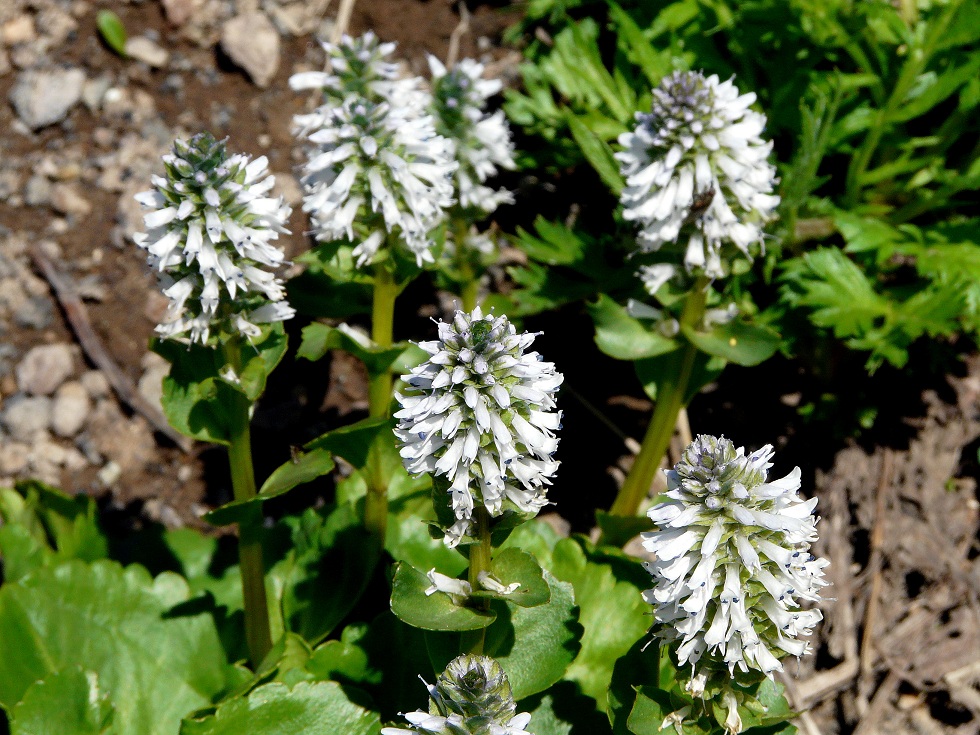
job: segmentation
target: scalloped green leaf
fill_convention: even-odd
[[[105,735],[112,731],[113,711],[106,692],[100,689],[97,675],[91,671],[85,671],[79,667],[69,667],[34,683],[11,712],[11,735]]]
[[[392,584],[391,610],[402,622],[420,629],[434,631],[458,631],[477,630],[489,626],[497,616],[494,612],[456,605],[446,593],[438,592],[427,596],[425,590],[431,586],[426,574],[405,563],[397,563]]]
[[[237,697],[222,703],[212,716],[185,720],[180,730],[181,735],[296,735],[301,732],[305,735],[378,735],[382,729],[378,713],[365,709],[351,701],[341,686],[334,682],[300,682],[291,688],[283,683],[271,683],[258,687],[245,697]]]
[[[603,702],[611,681],[615,662],[629,650],[631,646],[647,632],[651,622],[650,609],[641,596],[641,591],[650,586],[649,574],[634,560],[618,552],[584,549],[585,542],[579,539],[563,539],[555,548],[550,566],[555,576],[574,585],[576,602],[580,608],[579,621],[584,630],[581,640],[581,650],[564,677],[578,683],[585,694]]]
[[[310,452],[317,449],[325,450],[342,457],[355,468],[363,468],[366,464],[369,451],[376,437],[386,432],[392,425],[391,420],[383,418],[367,418],[352,424],[329,431],[308,442],[304,446],[304,450]]]
[[[278,590],[287,627],[313,642],[321,640],[333,630],[355,606],[370,582],[381,553],[375,541],[363,527],[360,512],[351,504],[342,504],[334,509],[321,521],[316,511],[310,510],[297,520],[292,536],[292,548],[285,558],[270,569],[269,576]]]
[[[686,326],[682,328],[685,336],[703,352],[745,366],[753,366],[765,361],[777,351],[781,343],[781,336],[772,329],[766,326],[736,319],[728,323],[715,325],[711,331],[703,332]]]
[[[656,643],[641,639],[632,646],[629,651],[615,662],[613,674],[605,700],[607,715],[615,735],[626,735],[630,732],[627,723],[636,701],[638,689],[642,686],[649,686],[654,689],[660,686],[668,687],[673,679],[671,675],[673,670],[668,655],[661,656]]]
[[[595,341],[600,350],[611,357],[622,360],[637,360],[662,355],[677,349],[679,345],[677,341],[650,330],[639,320],[629,315],[626,309],[606,294],[600,294],[596,302],[587,304],[587,309],[596,325]]]
[[[618,196],[625,186],[625,182],[620,172],[620,167],[609,144],[597,136],[588,126],[572,113],[568,112],[565,117],[573,137],[585,157],[596,171],[604,183],[609,187],[613,194]]]
[[[545,690],[563,678],[567,669],[579,652],[582,629],[579,623],[572,585],[560,581],[545,570],[544,577],[552,592],[548,603],[527,608],[502,601],[492,602],[492,608],[497,614],[497,620],[487,630],[484,653],[496,659],[507,673],[515,699],[519,700]]]
[[[441,537],[433,539],[428,523],[436,520],[429,487],[413,492],[390,498],[388,524],[384,547],[396,561],[406,562],[417,569],[435,569],[450,576],[456,576],[468,567],[466,559],[457,551],[446,546]],[[399,495],[397,487],[394,493],[390,494]]]
[[[543,574],[543,569],[532,555],[520,549],[511,547],[501,550],[491,563],[491,574],[504,585],[519,583],[520,587],[511,594],[493,594],[495,598],[506,600],[522,607],[533,607],[548,603],[552,594]]]
[[[627,721],[628,730],[635,735],[659,735],[664,731],[661,727],[667,717],[679,709],[669,692],[652,687],[641,687],[636,695],[636,699]],[[677,726],[682,735],[707,735],[715,731],[705,717],[695,721],[685,717]],[[669,724],[667,732],[675,732],[676,728]]]
[[[99,690],[106,693],[114,709],[113,735],[173,735],[185,713],[207,705],[230,684],[231,674],[212,617],[190,598],[187,583],[175,574],[165,573],[153,578],[140,566],[124,568],[114,562],[100,561],[90,564],[74,561],[55,567],[41,569],[21,581],[0,587],[0,704],[9,711],[23,700],[34,683],[72,666],[97,673]]]
[[[39,567],[58,564],[71,559],[92,561],[108,556],[108,542],[98,522],[96,502],[85,494],[70,496],[57,489],[37,480],[26,480],[16,483],[16,490],[0,488],[0,556],[3,560],[3,574],[6,581],[17,581]]]
[[[197,344],[188,345],[167,339],[153,339],[150,348],[171,363],[170,373],[163,379],[162,407],[170,424],[180,432],[197,440],[228,445],[231,425],[227,407],[236,403],[235,393],[244,394],[251,402],[257,400],[264,391],[268,377],[284,356],[287,346],[287,339],[282,322],[264,327],[261,337],[255,340],[238,342],[239,355],[233,359],[241,367],[235,371],[238,380],[227,380],[225,353],[216,347]]]

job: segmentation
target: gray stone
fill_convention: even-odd
[[[20,120],[33,131],[58,122],[64,119],[69,111],[81,98],[86,73],[76,68],[48,71],[27,71],[18,75],[17,81],[10,93],[10,99]]]
[[[144,373],[138,383],[138,389],[141,395],[152,405],[162,408],[162,381],[170,372],[170,363],[155,353],[147,353],[143,360]]]
[[[20,327],[38,330],[45,329],[52,323],[54,312],[54,306],[50,298],[39,296],[33,296],[20,303],[13,314],[15,323]]]
[[[61,214],[68,214],[83,217],[89,214],[92,209],[91,203],[81,195],[75,185],[67,182],[59,182],[52,187],[51,198],[51,207]]]
[[[27,469],[30,457],[30,449],[29,445],[19,442],[11,442],[5,441],[0,443],[0,474],[5,475],[20,475]]]
[[[19,390],[32,395],[50,395],[71,375],[73,368],[73,358],[71,346],[67,342],[35,347],[30,350],[17,366],[15,371]]]
[[[145,63],[149,66],[155,68],[161,68],[166,66],[169,59],[169,53],[144,35],[127,39],[125,49],[127,56]]]
[[[97,400],[109,396],[110,385],[105,375],[100,370],[91,370],[82,374],[80,378],[80,382],[92,398]]]
[[[101,108],[104,97],[112,85],[112,78],[106,74],[96,78],[87,80],[83,86],[82,97],[82,101],[89,110],[95,112]]]
[[[70,381],[63,384],[55,394],[52,406],[51,427],[55,434],[68,438],[75,436],[84,427],[91,409],[91,402],[87,391],[80,382]]]
[[[200,3],[199,0],[162,0],[162,2],[168,22],[175,26],[181,26],[189,20],[197,8]]]
[[[275,27],[265,14],[258,11],[239,15],[226,22],[222,27],[221,40],[221,47],[231,60],[245,71],[256,85],[264,88],[270,83],[278,68],[280,55],[280,37]]]
[[[46,430],[50,424],[51,412],[51,399],[45,396],[26,396],[22,394],[16,394],[5,401],[0,416],[0,422],[15,441],[30,442],[37,433]]]
[[[29,178],[24,188],[24,197],[25,203],[31,206],[39,206],[48,204],[51,200],[51,193],[52,187],[50,182],[45,176],[39,175],[34,175]]]

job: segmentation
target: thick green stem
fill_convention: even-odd
[[[635,461],[610,510],[613,515],[634,516],[648,493],[672,437],[679,412],[683,405],[697,352],[696,346],[686,340],[677,359],[657,386],[657,400],[654,412]],[[708,283],[706,279],[700,278],[689,294],[680,320],[682,327],[697,328],[703,316],[706,302]]]
[[[271,648],[272,643],[264,574],[263,553],[260,533],[263,519],[261,507],[256,505],[239,524],[239,557],[243,591],[246,639],[252,665],[258,666]],[[243,394],[235,392],[232,406],[228,407],[230,416],[229,459],[234,497],[236,501],[248,500],[257,494],[251,453],[250,424],[251,401]],[[240,343],[235,339],[225,344],[224,353],[226,359],[238,373],[240,369]]]
[[[492,547],[491,542],[490,519],[488,511],[481,505],[474,508],[473,515],[473,528],[477,541],[469,547],[469,560],[468,581],[474,591],[480,589],[480,573],[489,572],[491,568]],[[482,655],[484,647],[486,628],[481,628],[473,631],[466,631],[461,634],[461,653],[468,653],[472,655]],[[476,598],[474,602],[481,609],[485,610],[489,608],[489,600],[485,598]]]
[[[372,340],[378,347],[387,348],[393,344],[393,325],[395,301],[398,294],[398,288],[393,275],[383,263],[376,267],[373,294],[372,323]],[[392,373],[386,370],[382,373],[371,377],[369,387],[369,411],[371,417],[388,417],[392,394]]]
[[[369,451],[367,462],[367,494],[365,500],[364,527],[384,544],[388,513],[387,484],[383,472],[382,449],[379,442],[390,441],[390,435],[380,433]],[[372,340],[380,347],[387,348],[393,344],[393,325],[395,301],[399,290],[393,276],[384,263],[376,266],[373,296],[372,323]],[[388,418],[392,396],[393,380],[391,370],[387,370],[371,377],[369,383],[369,414],[375,418]]]

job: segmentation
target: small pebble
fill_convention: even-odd
[[[169,53],[148,37],[142,36],[127,38],[125,49],[127,56],[142,62],[153,68],[161,68],[166,66],[169,59]]]
[[[260,12],[252,12],[239,15],[226,22],[222,28],[220,44],[223,50],[234,63],[245,71],[256,85],[263,88],[268,86],[278,69],[280,56],[280,40],[278,32],[266,15]]]
[[[10,93],[10,99],[19,118],[29,129],[36,130],[58,122],[64,119],[70,110],[81,98],[86,77],[84,72],[77,68],[46,71],[27,71],[18,75],[17,81]]]
[[[35,347],[28,352],[15,369],[18,385],[21,391],[31,395],[51,395],[72,373],[74,360],[71,347],[67,342]]]
[[[50,424],[51,414],[51,399],[46,396],[26,396],[22,394],[16,394],[5,401],[0,416],[0,421],[14,440],[30,443],[37,432],[46,431]]]
[[[84,427],[91,409],[91,403],[88,392],[80,382],[70,381],[62,385],[55,394],[52,406],[51,425],[55,434],[68,438],[75,436]]]

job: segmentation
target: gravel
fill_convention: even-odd
[[[71,108],[80,101],[86,77],[84,72],[76,67],[49,71],[27,71],[18,75],[17,81],[10,93],[10,99],[19,118],[30,130],[37,130],[64,120]]]

